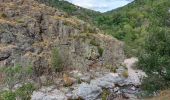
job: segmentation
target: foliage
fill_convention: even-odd
[[[100,44],[94,39],[93,38],[90,42],[91,45],[96,46],[100,46]]]
[[[38,1],[46,4],[53,7],[57,7],[56,8],[65,12],[69,15],[78,17],[78,18],[90,23],[92,23],[95,19],[96,16],[100,16],[101,13],[87,9],[77,6],[72,4],[67,1],[63,0],[36,0]]]
[[[128,71],[125,71],[122,73],[123,77],[127,78],[129,75]]]
[[[28,79],[32,74],[33,70],[32,72],[32,67],[31,66],[25,67],[19,66],[21,65],[15,65],[17,66],[4,67],[0,69],[3,74],[4,72],[5,76],[5,81],[4,79],[5,84],[9,87],[10,91],[16,83],[21,82],[25,82],[27,77]]]
[[[110,94],[109,90],[105,89],[104,89],[102,93],[102,100],[107,100],[107,99]]]
[[[63,69],[63,62],[59,52],[59,49],[58,48],[54,48],[52,52],[52,65],[55,71],[58,72],[62,71]]]
[[[33,92],[36,88],[30,83],[26,84],[25,84],[21,87],[15,91],[16,96],[20,98],[22,100],[30,100],[31,98],[31,96]]]
[[[29,84],[24,84],[23,86],[19,88],[15,91],[10,91],[12,90],[7,91],[4,91],[0,93],[0,100],[16,100],[14,99],[18,98],[22,100],[30,100],[31,99],[31,95],[35,89],[35,88],[32,84],[28,83]]]
[[[104,50],[102,47],[98,46],[98,52],[100,56],[101,57],[102,57]]]
[[[156,28],[152,28],[152,30],[145,42],[144,50],[140,56],[139,59],[139,64],[140,68],[144,70],[149,76],[145,81],[144,79],[143,88],[146,89],[152,92],[160,90],[169,88],[170,87],[169,83],[170,83],[170,47],[170,30],[166,28],[162,28],[158,27]]]
[[[8,16],[4,13],[2,13],[0,17],[5,18]]]

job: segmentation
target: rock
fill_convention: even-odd
[[[51,61],[52,57],[52,52],[55,47],[59,48],[59,52],[61,55],[61,59],[64,61],[63,66],[67,66],[67,68],[84,71],[86,71],[89,69],[89,65],[95,61],[97,65],[99,62],[99,57],[104,60],[99,64],[104,66],[108,64],[111,65],[115,65],[118,63],[123,61],[124,57],[123,48],[124,44],[116,39],[108,35],[100,34],[100,31],[94,28],[89,24],[67,14],[55,8],[50,7],[43,4],[40,4],[34,0],[1,0],[0,7],[0,14],[4,14],[4,17],[6,16],[6,18],[1,18],[0,21],[0,50],[6,47],[9,52],[11,50],[9,46],[13,45],[17,47],[17,51],[12,53],[8,61],[9,65],[13,65],[13,63],[19,64],[25,67],[31,65],[35,68],[35,73],[38,77],[44,74],[49,73],[52,67]],[[89,76],[81,78],[85,81],[89,81]],[[3,56],[1,61],[8,58],[8,56]],[[103,51],[102,54],[99,54],[99,50]],[[25,62],[22,61],[23,55],[25,59]],[[5,61],[1,62],[5,64]],[[88,33],[92,31],[92,33]],[[26,62],[26,64],[22,64]]]
[[[64,74],[63,77],[65,87],[66,86],[70,86],[74,84],[77,80],[73,78],[68,76],[69,75]]]
[[[110,73],[100,78],[95,79],[90,82],[90,84],[93,84],[103,88],[114,88],[115,84],[116,84],[123,80],[123,78],[121,78],[118,74],[114,73]]]
[[[80,78],[81,81],[89,83],[91,81],[91,77],[90,74],[87,74],[83,76]]]
[[[9,58],[10,57],[10,53],[6,52],[0,52],[0,61],[2,61]]]
[[[57,89],[51,90],[51,88],[44,88],[39,91],[34,91],[31,97],[31,100],[67,100],[67,96],[66,98],[65,94],[58,90]]]
[[[43,75],[43,76],[40,77],[40,80],[42,84],[47,84],[47,77]]]
[[[96,85],[89,84],[83,83],[81,84],[80,85],[77,92],[78,92],[77,95],[81,98],[85,100],[95,100],[99,97],[102,92],[102,89]]]

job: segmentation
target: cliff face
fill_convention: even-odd
[[[91,67],[100,66],[114,66],[120,62],[122,62],[124,58],[123,49],[123,43],[109,36],[101,34],[99,30],[80,20],[56,9],[52,8],[42,4],[40,4],[33,0],[0,0],[0,62],[1,66],[12,66],[16,64],[19,64],[23,66],[28,66],[32,65],[35,69],[33,69],[41,75],[51,68],[52,49],[57,48],[66,68],[86,70]]]

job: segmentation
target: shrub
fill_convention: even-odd
[[[127,78],[129,76],[128,71],[125,71],[122,73],[123,77]]]
[[[31,99],[31,95],[35,89],[35,87],[30,83],[26,84],[23,85],[23,86],[19,88],[15,91],[10,91],[12,90],[6,91],[2,91],[4,92],[0,93],[0,100],[16,100],[14,99],[19,98],[19,100],[30,100]]]
[[[108,97],[110,93],[107,89],[104,89],[102,93],[102,100],[107,100]]]
[[[98,44],[97,41],[94,39],[93,38],[90,42],[91,45],[96,46],[100,46],[99,42]]]
[[[2,18],[6,18],[8,16],[6,14],[2,13],[1,16]]]
[[[102,57],[104,49],[100,47],[98,47],[98,52],[100,56],[101,57]]]
[[[170,87],[169,83],[170,83],[170,47],[170,42],[169,37],[170,39],[170,33],[167,29],[163,29],[158,27],[156,27],[150,32],[152,32],[145,41],[144,51],[142,53],[139,57],[139,67],[145,71],[148,76],[149,77],[145,79],[142,86],[143,88],[144,89],[152,93],[153,92],[158,91],[163,89],[168,88]]]
[[[52,52],[52,65],[53,67],[56,72],[61,72],[63,69],[63,62],[61,57],[59,53],[59,50],[56,48],[54,48]]]
[[[14,92],[10,91],[5,91],[1,93],[0,96],[0,100],[15,100],[16,96],[16,94]]]
[[[17,97],[18,97],[22,100],[30,100],[31,99],[31,95],[36,88],[30,83],[26,84],[23,85],[23,86],[18,89],[17,89],[15,93]]]
[[[7,84],[8,88],[11,90],[14,86],[16,83],[21,82],[19,83],[25,82],[28,77],[32,75],[32,67],[23,67],[19,65],[15,65],[17,66],[9,67],[4,67],[0,69],[1,72],[4,73],[5,77],[5,81],[4,79],[5,84]]]

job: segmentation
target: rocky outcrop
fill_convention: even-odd
[[[33,92],[33,94],[31,98],[31,100],[67,100],[67,96],[66,98],[65,94],[63,94],[60,90],[54,89],[52,88],[54,87],[50,87],[46,88],[39,89],[41,90],[37,92],[35,92],[37,91]]]
[[[88,100],[100,100],[104,97],[107,97],[107,100],[140,100],[137,96],[137,94],[141,93],[140,87],[139,89],[140,84],[136,84],[136,79],[132,78],[131,77],[131,73],[129,73],[129,77],[125,78],[126,77],[122,77],[121,73],[117,72],[118,73],[102,72],[104,73],[99,72],[91,73],[89,72],[84,75],[87,75],[92,76],[92,74],[96,76],[88,82],[77,83],[71,86],[67,87],[58,87],[61,94],[62,94],[61,96],[66,98],[69,100],[75,100],[79,99]],[[52,94],[54,98],[56,97],[56,94],[53,94],[53,92],[43,92],[42,94],[42,90],[50,91],[55,91],[56,89],[56,87],[52,88],[49,87],[49,88],[44,88],[34,92],[32,98],[32,100],[40,100],[36,98],[48,96],[48,99],[46,100],[53,100],[53,99],[49,98]],[[74,77],[81,77],[82,75],[80,72],[74,71],[70,73],[72,73]],[[132,65],[128,67],[131,68],[135,61],[137,60],[132,58],[124,61],[126,62],[130,60],[130,62],[134,62],[129,64],[131,64]],[[137,79],[143,77],[144,77],[142,73],[141,75],[137,77]],[[136,73],[135,76],[140,74]],[[74,75],[76,72],[77,76]],[[137,70],[132,70],[134,71],[139,71]],[[107,89],[107,93],[105,93],[106,91]],[[55,99],[54,100],[58,100],[59,99]],[[100,75],[97,74],[100,73]],[[41,94],[41,96],[38,95]],[[128,69],[123,69],[126,70]],[[105,94],[104,96],[102,95]],[[65,99],[60,99],[63,100]],[[131,70],[133,69],[129,69]],[[50,90],[48,89],[50,88]],[[57,91],[56,93],[58,93]],[[134,73],[133,74],[134,76]]]
[[[35,72],[39,75],[43,74],[48,72],[51,66],[52,51],[54,48],[58,48],[60,54],[63,61],[63,66],[73,69],[77,69],[85,71],[89,71],[89,68],[93,68],[103,66],[114,66],[120,62],[122,62],[124,58],[123,49],[123,43],[111,37],[106,35],[100,34],[100,31],[96,28],[92,28],[89,24],[82,21],[76,18],[71,16],[67,16],[65,13],[58,10],[36,2],[33,0],[1,0],[0,3],[0,62],[1,66],[11,66],[17,64],[24,66],[28,66],[33,65]]]

